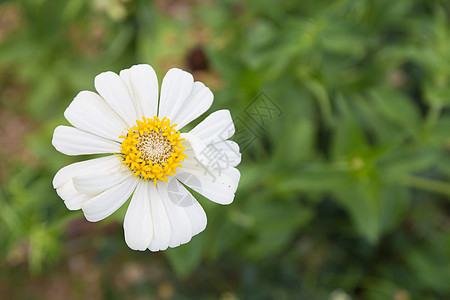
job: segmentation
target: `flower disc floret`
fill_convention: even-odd
[[[182,153],[185,149],[181,142],[185,140],[180,137],[180,132],[174,129],[176,124],[170,125],[170,120],[166,118],[160,120],[156,115],[153,119],[142,117],[143,121],[137,120],[135,126],[129,129],[127,134],[119,137],[124,139],[121,145],[122,163],[125,164],[135,177],[141,180],[153,180],[155,186],[158,180],[168,181],[167,176],[173,176],[176,172],[177,167],[182,167],[181,162],[188,156]]]

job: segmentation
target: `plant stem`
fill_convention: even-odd
[[[433,180],[428,179],[415,176],[408,176],[404,182],[405,185],[408,186],[433,192],[439,193],[441,194],[450,195],[450,184],[444,182]]]

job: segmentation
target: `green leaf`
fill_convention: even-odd
[[[381,211],[380,206],[381,198],[380,200],[379,188],[378,184],[371,180],[364,179],[359,181],[354,181],[353,185],[349,187],[335,192],[338,199],[352,219],[356,227],[356,231],[366,239],[369,243],[373,244],[377,243],[381,233],[382,227],[380,223],[380,215]]]
[[[280,192],[305,192],[309,193],[320,192],[327,192],[347,186],[350,183],[348,175],[343,169],[341,170],[332,165],[322,164],[316,164],[312,165],[303,167],[305,168],[298,169],[296,173],[285,176],[277,176],[277,180],[274,184],[275,189]]]
[[[310,222],[314,216],[313,211],[294,202],[289,202],[277,204],[272,202],[261,205],[261,203],[256,203],[252,208],[252,214],[254,221],[252,226],[254,237],[251,243],[247,244],[245,248],[245,252],[247,256],[253,259],[258,259],[276,254],[292,240],[297,232],[304,226]]]
[[[425,170],[435,165],[439,164],[440,157],[439,151],[426,147],[416,149],[412,149],[408,147],[398,147],[385,155],[379,162],[379,167],[385,181],[388,182],[393,182],[405,179],[406,176],[414,172],[417,172]]]
[[[176,248],[170,248],[165,251],[166,257],[174,270],[180,277],[184,278],[191,274],[199,265],[201,262],[202,257],[205,250],[205,238],[201,236],[197,236],[192,238],[192,239],[188,244],[182,245]]]
[[[419,129],[420,117],[416,107],[413,104],[413,100],[407,97],[403,94],[395,90],[382,88],[383,89],[377,89],[372,91],[371,95],[374,101],[375,107],[379,112],[383,116],[389,121],[408,131],[409,134],[416,135]]]

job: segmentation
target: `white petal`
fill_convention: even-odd
[[[157,115],[158,99],[158,82],[156,74],[154,70],[151,66],[144,64],[140,64],[121,71],[120,76],[127,86],[130,94],[133,100],[138,114],[138,118],[144,116],[148,118],[152,118]]]
[[[124,221],[124,230],[125,240],[127,244],[131,249],[143,251],[147,249],[149,246],[153,236],[153,225],[150,207],[150,201],[152,201],[149,196],[149,182],[140,182],[137,187],[131,200],[126,213]]]
[[[56,190],[56,191],[60,198],[64,200],[64,203],[69,210],[77,210],[81,209],[82,204],[92,198],[92,195],[88,195],[79,193],[75,188],[72,182],[72,180],[70,180],[59,186]]]
[[[76,210],[81,209],[81,204],[96,195],[90,195],[82,194],[75,189],[73,182],[74,177],[81,172],[95,169],[99,168],[103,168],[103,166],[112,164],[111,162],[119,160],[114,156],[108,156],[84,161],[75,163],[67,166],[59,170],[56,174],[53,180],[53,185],[56,190],[58,195],[63,199],[66,206],[69,210]]]
[[[233,167],[239,164],[241,160],[241,156],[238,144],[233,141],[220,141],[215,143],[205,144],[197,135],[190,133],[182,133],[180,138],[184,138],[187,141],[182,142],[186,149],[184,154],[188,155],[188,157],[194,157],[204,165],[211,166],[222,169],[226,169],[230,167]],[[189,160],[182,164],[189,163]]]
[[[206,145],[217,142],[225,140],[229,138],[234,134],[235,130],[234,124],[229,111],[227,110],[220,110],[211,114],[189,132],[199,137]]]
[[[195,144],[195,148],[200,148],[194,143],[190,143],[193,139],[193,135],[188,135],[189,139],[184,144],[187,149],[183,152],[189,157],[183,161],[183,167],[178,171],[181,173],[185,172],[191,174],[191,185],[195,183],[194,178],[198,181],[202,178],[206,181],[211,181],[215,184],[218,184],[219,179],[225,180],[224,181],[225,186],[231,179],[231,184],[225,188],[225,192],[230,192],[235,193],[239,184],[240,176],[240,172],[230,164],[219,160],[220,157],[215,158],[207,152],[205,152],[208,147],[203,148],[203,151],[195,150],[191,147]],[[205,189],[200,185],[197,190]],[[199,174],[203,175],[200,179]],[[204,184],[203,180],[200,184]],[[216,187],[220,189],[220,186]]]
[[[233,167],[227,166],[222,162],[214,158],[214,154],[206,152],[207,148],[198,137],[190,133],[181,135],[187,140],[182,144],[186,147],[184,153],[189,157],[182,162],[183,166],[177,170],[176,178],[191,188],[212,201],[222,204],[229,204],[233,201],[235,192],[237,188],[237,184],[235,175],[231,176],[226,171]]]
[[[176,113],[171,121],[172,123],[176,123],[178,125],[174,128],[178,130],[180,129],[201,115],[207,110],[209,109],[213,102],[213,94],[210,89],[206,87],[203,83],[199,82],[194,82],[193,87],[191,93],[184,103]]]
[[[73,178],[73,182],[75,187],[80,193],[87,194],[98,194],[110,188],[119,184],[125,180],[133,174],[123,165],[119,158],[116,158],[116,160],[112,160],[111,164],[96,168],[97,169],[91,170],[83,171]]]
[[[239,146],[236,142],[227,140],[227,141],[218,142],[214,144],[210,144],[215,148],[219,150],[218,151],[222,154],[222,159],[228,164],[234,167],[238,165],[241,161],[241,159],[242,155],[241,155]]]
[[[220,164],[221,168],[235,167],[240,163],[241,159],[241,154],[239,149],[239,145],[233,141],[226,140],[213,143],[207,144],[205,148],[200,151],[197,155],[201,158],[205,160],[203,164]],[[193,134],[189,133],[190,134],[182,134],[183,139],[188,135],[190,136],[190,139],[192,139]]]
[[[189,218],[191,222],[192,230],[192,234],[193,236],[198,234],[203,231],[206,227],[207,223],[207,219],[206,214],[204,210],[200,204],[196,200],[193,205],[190,206],[185,208],[185,211]]]
[[[131,96],[128,91],[127,87],[119,75],[118,75],[113,72],[109,71],[100,74],[96,76],[94,84],[96,89],[98,92],[118,115],[122,117],[122,118],[128,126],[134,125],[139,117],[137,115],[133,100],[132,101]]]
[[[105,218],[115,212],[118,208],[122,206],[124,202],[128,199],[133,192],[139,180],[134,177],[129,176],[126,180],[119,184],[107,190],[87,201],[81,207],[87,220],[91,222],[96,222]]]
[[[183,208],[190,221],[192,232],[192,236],[193,236],[201,232],[206,228],[207,222],[207,218],[205,212],[201,206],[198,202],[187,189],[174,178],[168,184],[168,195],[172,203],[177,206]]]
[[[99,154],[104,153],[116,153],[120,152],[120,144],[116,142],[100,137],[73,127],[65,126],[57,126],[54,132],[52,142],[53,146],[60,152],[67,155]]]
[[[63,114],[69,122],[74,126],[80,129],[97,135],[109,139],[121,142],[119,138],[123,130],[127,128],[126,124],[123,121],[109,106],[100,96],[95,93],[87,91],[81,91],[75,98]]]
[[[171,227],[170,222],[157,187],[152,186],[154,185],[149,184],[150,205],[153,223],[153,238],[150,244],[149,249],[152,251],[157,251],[164,250],[168,248],[171,237]]]
[[[239,170],[233,167],[232,168],[228,168],[223,170],[223,172],[227,175],[233,180],[234,186],[235,188],[233,192],[235,193],[237,189],[241,175]]]
[[[177,179],[197,192],[214,202],[225,205],[232,203],[234,199],[234,194],[237,188],[233,179],[223,171],[219,172],[215,170],[210,169],[206,166],[200,166],[196,168],[191,168],[183,167],[176,176]],[[196,183],[200,182],[200,184]]]
[[[193,235],[192,232],[192,228],[190,220],[185,211],[181,206],[175,204],[169,196],[168,193],[168,184],[165,182],[158,182],[158,190],[160,194],[163,203],[170,222],[171,230],[170,240],[169,243],[169,247],[173,248],[185,243],[189,242]]]
[[[192,90],[193,84],[193,78],[191,74],[185,71],[178,69],[174,68],[169,70],[163,79],[161,89],[161,95],[160,99],[158,116],[161,120],[164,116],[168,118],[172,121],[174,116],[186,100],[190,94]]]
[[[57,188],[70,181],[77,175],[81,172],[90,170],[98,168],[102,168],[106,165],[109,165],[118,160],[116,156],[113,155],[109,156],[83,161],[71,164],[64,167],[57,172],[53,180],[53,187]]]

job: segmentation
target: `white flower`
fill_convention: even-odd
[[[95,79],[95,87],[98,93],[87,91],[80,92],[65,111],[64,116],[75,127],[59,126],[55,129],[52,143],[57,150],[68,155],[109,154],[103,157],[71,164],[58,171],[53,181],[54,188],[70,210],[82,209],[87,220],[94,222],[104,219],[113,213],[131,197],[124,221],[125,241],[131,249],[157,251],[187,243],[192,237],[205,229],[207,221],[205,212],[198,202],[184,186],[185,185],[216,203],[229,204],[233,201],[241,173],[234,167],[242,160],[236,142],[226,140],[234,134],[234,125],[228,110],[222,110],[212,113],[188,133],[179,133],[180,129],[206,111],[213,103],[213,93],[202,83],[193,81],[192,75],[179,69],[170,69],[163,79],[159,102],[157,76],[150,65],[136,65],[123,71],[118,75],[112,72],[101,73]]]

